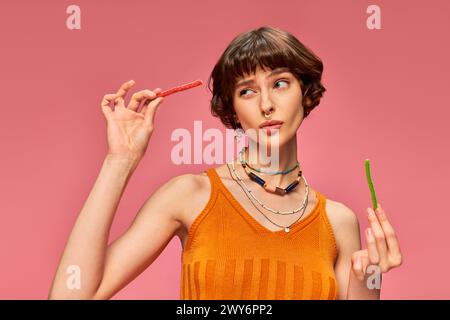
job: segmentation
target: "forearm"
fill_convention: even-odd
[[[347,291],[347,300],[380,300],[382,273],[366,274],[363,280],[358,279],[355,275],[351,269],[349,276],[349,279]]]
[[[100,172],[90,193],[79,214],[67,241],[48,298],[63,299],[88,299],[95,293],[102,279],[105,259],[111,225],[120,200],[127,183],[138,163],[127,158],[106,157],[102,165]],[[81,285],[79,289],[69,288],[66,283],[68,278],[67,270],[69,266],[79,266]]]

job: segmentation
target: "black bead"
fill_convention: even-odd
[[[254,181],[262,186],[264,186],[265,182],[263,179],[254,174],[255,173],[250,172],[249,175],[250,178]]]
[[[299,183],[299,181],[295,180],[297,181],[295,181],[285,188],[286,193],[288,193],[292,191]]]

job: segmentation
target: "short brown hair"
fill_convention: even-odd
[[[304,118],[320,103],[320,99],[326,90],[321,81],[323,69],[323,63],[317,56],[290,33],[277,28],[265,26],[239,34],[230,43],[216,64],[208,80],[208,88],[212,92],[211,107],[212,116],[218,117],[225,126],[233,129],[242,128],[236,120],[233,104],[233,94],[237,79],[247,74],[254,74],[258,65],[263,69],[267,67],[271,69],[286,67],[299,80],[304,96],[302,102],[304,109]],[[211,81],[213,85],[211,90]]]

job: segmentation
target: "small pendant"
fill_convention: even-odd
[[[287,234],[290,230],[290,228],[289,227],[285,227],[285,229],[284,229]]]

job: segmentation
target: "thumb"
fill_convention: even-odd
[[[150,102],[146,107],[145,114],[144,123],[145,127],[153,127],[156,111],[161,103],[164,101],[164,97],[158,97]]]
[[[362,260],[360,256],[356,256],[353,260],[352,258],[352,270],[357,279],[362,280],[364,277],[363,265]]]

